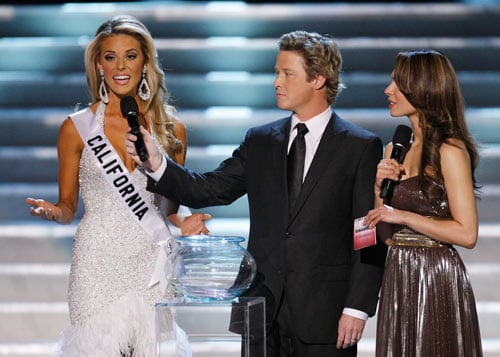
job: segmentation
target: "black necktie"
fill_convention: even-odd
[[[303,178],[305,156],[306,148],[304,136],[308,131],[307,126],[302,123],[296,124],[297,134],[290,148],[288,156],[288,182],[289,204],[290,209],[294,206],[295,202],[299,195],[301,189]]]

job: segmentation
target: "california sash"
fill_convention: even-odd
[[[148,287],[152,287],[158,283],[163,292],[167,288],[171,270],[172,253],[177,244],[165,222],[148,199],[130,174],[104,133],[103,129],[97,122],[96,115],[88,108],[74,113],[70,116],[78,131],[85,145],[96,160],[102,174],[126,209],[134,219],[160,248],[155,266]],[[99,105],[98,112],[103,111],[103,104]]]

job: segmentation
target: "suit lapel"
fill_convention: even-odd
[[[283,211],[283,222],[287,222],[289,219],[288,196],[287,181],[287,148],[291,122],[291,116],[290,115],[289,120],[283,121],[271,129],[272,147],[270,152],[272,153],[273,159],[271,164],[276,166],[277,178],[276,176],[277,187],[274,187],[277,191],[276,197],[281,200],[279,207],[287,207]]]
[[[299,196],[296,203],[290,215],[290,223],[300,211],[304,203],[310,195],[326,168],[340,151],[346,131],[338,118],[334,112],[323,134],[318,147],[306,176]]]

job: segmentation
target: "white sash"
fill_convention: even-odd
[[[155,267],[148,286],[151,287],[159,283],[162,291],[166,290],[171,271],[171,265],[172,253],[177,244],[165,222],[134,180],[109,141],[106,137],[102,128],[97,122],[96,117],[90,109],[88,108],[70,115],[85,145],[93,155],[104,177],[126,209],[134,219],[160,248]],[[98,111],[103,109],[101,104]]]

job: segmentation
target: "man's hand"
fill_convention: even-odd
[[[155,172],[161,165],[163,158],[154,141],[154,140],[147,130],[142,126],[140,126],[140,131],[143,137],[144,143],[149,155],[148,160],[142,162],[139,157],[136,150],[135,146],[136,136],[130,133],[130,127],[126,135],[125,144],[127,152],[134,160],[138,165],[143,166],[147,170],[151,172]]]
[[[204,234],[208,235],[210,233],[208,229],[205,224],[205,221],[209,220],[213,217],[209,214],[203,213],[193,213],[193,214],[184,218],[181,224],[181,234],[183,235]]]
[[[344,348],[348,348],[358,343],[362,336],[366,321],[346,314],[342,314],[339,322],[338,331],[338,338],[336,347],[339,349]]]

